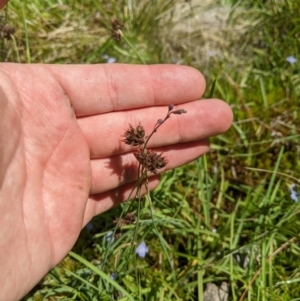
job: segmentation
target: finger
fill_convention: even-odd
[[[188,112],[186,114],[178,115],[172,115],[158,130],[149,141],[148,147],[158,147],[180,143],[197,141],[226,131],[230,127],[232,120],[232,113],[230,107],[225,103],[219,100],[202,100],[188,103],[179,106],[174,109],[183,108]],[[150,134],[158,119],[164,118],[167,112],[167,107],[154,107],[122,112],[117,112],[83,118],[78,120],[81,129],[90,148],[91,158],[102,158],[132,150],[134,148],[124,144],[122,136],[127,128],[129,123],[134,126],[141,123],[146,131],[146,136]]]
[[[7,5],[8,0],[0,0],[0,9],[4,7],[5,5],[6,3]]]
[[[125,153],[127,154],[117,155],[109,158],[101,159],[96,159],[91,161],[92,171],[92,184],[90,194],[98,193],[110,190],[126,183],[136,181],[137,179],[138,162],[132,153]],[[166,167],[156,171],[160,173],[166,170],[172,169],[192,161],[205,153],[209,150],[209,140],[207,139],[197,142],[185,143],[153,150],[159,153],[163,152],[163,156],[168,160]],[[153,176],[153,173],[149,173],[149,176]]]
[[[201,73],[192,67],[173,65],[152,65],[148,66],[142,65],[110,64],[102,64],[100,65],[47,65],[48,68],[60,83],[71,102],[77,116],[84,116],[97,114],[114,111],[119,111],[148,106],[174,104],[191,101],[200,98],[205,90],[205,80]]]
[[[127,201],[129,197],[132,199],[135,197],[134,183],[129,183],[122,186],[106,192],[100,194],[92,195],[88,199],[85,212],[84,217],[83,225],[86,225],[94,216],[102,213],[116,206],[122,202]],[[149,191],[153,190],[159,183],[159,176],[154,176],[148,179],[148,185]],[[144,194],[147,192],[144,184],[140,193]]]

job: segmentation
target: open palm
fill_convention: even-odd
[[[191,161],[207,151],[209,147],[208,137],[224,131],[230,126],[232,115],[228,105],[218,100],[207,100],[197,101],[205,89],[205,82],[200,73],[190,67],[164,65],[148,66],[113,65],[71,66],[0,64],[0,165],[0,210],[1,214],[0,263],[1,268],[0,283],[4,285],[0,294],[0,300],[13,300],[21,297],[37,283],[45,273],[59,262],[73,246],[83,226],[95,215],[105,211],[126,199],[133,186],[137,174],[135,158],[130,152],[133,148],[121,142],[121,136],[130,123],[136,126],[140,121],[148,134],[158,119],[165,116],[168,104],[172,103],[189,112],[183,116],[173,116],[159,130],[148,145],[163,151],[169,160],[167,168],[172,168]],[[154,175],[150,180],[150,187],[154,188],[158,182],[158,176]]]

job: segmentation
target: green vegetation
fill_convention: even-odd
[[[211,94],[227,101],[232,107],[236,121],[227,133],[212,139],[212,151],[197,161],[165,174],[159,187],[141,202],[129,202],[94,219],[90,225],[92,229],[85,228],[73,250],[60,265],[53,269],[24,300],[204,300],[203,295],[209,293],[207,284],[213,283],[228,290],[228,300],[300,300],[300,203],[291,198],[290,186],[294,184],[299,197],[300,177],[300,102],[300,0],[259,0],[177,1],[173,0],[129,1],[70,0],[22,1],[12,0],[7,10],[0,11],[1,61],[57,63],[105,63],[109,57],[123,63],[173,63],[191,65],[203,72],[208,82],[207,97]],[[150,250],[145,259],[137,258],[132,242],[137,230],[137,241],[145,241]],[[127,210],[113,240],[108,239],[107,233],[116,229],[115,220]],[[3,25],[13,26],[17,30],[10,39],[6,39]],[[125,220],[138,215],[138,224]]]

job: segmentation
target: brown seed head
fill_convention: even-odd
[[[10,39],[13,34],[14,34],[16,30],[13,26],[5,25],[1,26],[0,24],[0,38],[3,38]]]
[[[168,109],[169,111],[173,110],[174,106],[173,104],[169,104]]]
[[[182,114],[187,113],[187,111],[183,109],[180,109],[175,111],[171,112],[174,114]]]
[[[166,158],[162,156],[162,153],[159,154],[149,149],[145,149],[144,152],[142,150],[138,150],[134,155],[141,165],[147,170],[155,174],[157,174],[157,169],[161,169],[161,168],[165,167],[168,162]]]
[[[140,124],[134,129],[130,123],[129,125],[129,129],[126,130],[124,135],[125,139],[122,141],[126,142],[124,143],[129,145],[136,146],[143,145],[145,141],[144,140],[145,136],[145,132],[143,126],[140,125]]]
[[[120,21],[115,19],[116,20],[112,20],[111,25],[112,25],[111,34],[113,39],[118,42],[122,39],[121,38],[120,30],[122,30],[124,26]]]

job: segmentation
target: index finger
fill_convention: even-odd
[[[52,72],[60,83],[71,102],[77,116],[85,116],[150,106],[154,106],[167,105],[171,103],[176,104],[187,102],[198,99],[202,96],[205,90],[205,80],[201,73],[191,67],[175,65],[137,65],[115,64],[100,64],[98,65],[48,65],[48,69]]]

